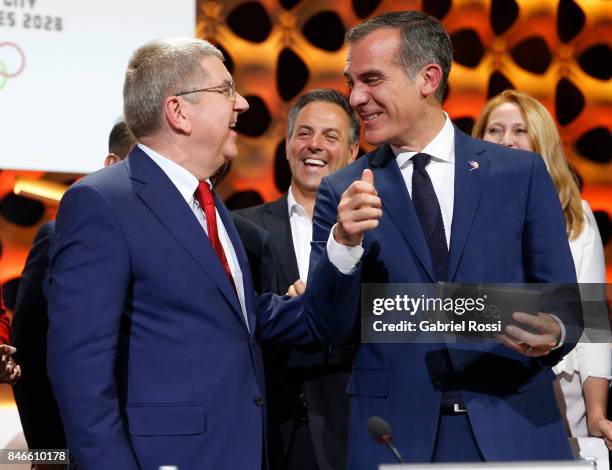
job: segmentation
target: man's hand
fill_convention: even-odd
[[[2,343],[0,346],[0,383],[7,383],[12,385],[16,383],[21,376],[21,371],[20,366],[15,363],[11,356],[16,352],[16,348]]]
[[[293,298],[294,297],[301,295],[305,292],[306,286],[306,284],[300,279],[298,279],[295,283],[290,286],[286,295]]]
[[[531,357],[539,357],[547,355],[552,349],[558,345],[561,335],[561,329],[557,321],[551,316],[545,313],[540,312],[536,315],[533,315],[521,312],[514,312],[512,317],[515,322],[523,324],[529,327],[534,333],[525,330],[515,325],[510,325],[506,326],[503,333],[498,335],[498,339],[509,348],[515,351]]]
[[[376,228],[382,215],[382,204],[374,185],[374,179],[373,172],[369,169],[364,169],[361,180],[353,182],[342,195],[338,208],[337,221],[337,225],[334,232],[334,237],[335,241],[344,246],[357,246],[361,244],[363,240],[365,232]]]

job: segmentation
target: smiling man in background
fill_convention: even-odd
[[[273,202],[242,210],[237,212],[265,231],[273,253],[260,254],[250,267],[255,272],[266,266],[260,277],[262,290],[283,294],[299,279],[307,281],[312,231],[312,218],[316,196],[322,178],[345,166],[356,158],[359,145],[359,120],[345,96],[333,89],[314,89],[299,97],[288,112],[286,152],[291,174],[291,185],[287,193]],[[336,348],[318,347],[283,349],[270,346],[264,348],[264,359],[269,400],[269,439],[271,470],[323,470],[344,469],[348,410],[348,397],[345,391],[352,362],[354,348],[350,345]],[[257,238],[248,235],[245,225],[237,221],[237,226],[248,253],[255,253],[259,244]]]

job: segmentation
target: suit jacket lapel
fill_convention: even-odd
[[[138,196],[143,202],[157,217],[164,226],[202,269],[205,274],[218,286],[228,303],[239,317],[242,325],[246,327],[240,305],[227,276],[211,244],[201,226],[176,187],[160,168],[139,148],[135,147],[131,152],[127,161],[130,173],[130,178],[144,184],[137,190]]]
[[[378,191],[385,209],[413,251],[419,261],[428,274],[432,283],[435,278],[433,272],[433,267],[428,247],[411,199],[392,150],[389,145],[382,145],[371,159],[370,164],[374,172],[374,183]]]
[[[263,214],[263,218],[266,230],[268,231],[274,250],[278,256],[277,263],[286,279],[286,288],[299,278],[299,271],[296,256],[294,249],[291,228],[288,213],[287,195],[285,194],[283,197],[269,204]]]
[[[216,206],[235,252],[242,274],[245,302],[245,306],[247,314],[250,336],[254,335],[256,326],[256,310],[253,293],[255,292],[247,256],[239,235],[232,220],[231,215],[216,193],[215,194],[215,200]],[[232,295],[234,293],[232,288]]]
[[[471,138],[455,127],[455,171],[453,217],[451,229],[451,239],[449,253],[448,280],[453,281],[474,219],[478,208],[484,185],[489,170],[490,162],[486,157],[484,147],[480,145],[478,140]]]

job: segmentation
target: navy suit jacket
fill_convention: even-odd
[[[17,292],[12,326],[13,330],[13,343],[17,349],[15,358],[25,372],[13,389],[25,437],[30,449],[55,448],[66,448],[66,440],[58,408],[47,373],[46,359],[47,355],[47,333],[48,327],[47,304],[47,288],[49,261],[49,254],[54,236],[54,221],[49,221],[40,226],[26,261]]]
[[[261,336],[268,340],[299,344],[310,341],[301,313],[301,300],[254,294],[247,258],[228,211],[217,197],[216,206],[235,250],[244,277],[248,330],[239,302],[217,256],[195,216],[167,175],[137,146],[123,162],[91,174],[70,188],[62,199],[56,223],[56,239],[51,261],[48,348],[48,369],[64,424],[69,447],[81,467],[88,469],[156,469],[162,465],[176,465],[181,469],[261,469],[265,416],[262,359],[258,342]]]
[[[394,432],[394,442],[408,461],[427,462],[431,459],[437,432],[442,392],[453,387],[461,391],[478,444],[487,461],[553,459],[570,459],[571,455],[553,393],[551,365],[572,348],[581,327],[581,317],[570,310],[555,312],[568,327],[568,336],[564,346],[543,359],[530,359],[499,344],[473,346],[451,345],[429,344],[362,344],[358,350],[348,388],[351,398],[348,461],[349,469],[371,469],[381,462],[392,462],[391,455],[368,436],[366,424],[369,417],[375,414],[388,420]],[[509,149],[474,139],[455,129],[455,168],[454,205],[447,280],[452,282],[547,283],[576,283],[575,274],[558,197],[543,161],[538,155]],[[435,281],[428,248],[408,192],[392,150],[385,145],[322,181],[315,207],[310,279],[305,302],[311,327],[318,338],[335,344],[348,338],[358,321],[358,302],[347,297],[359,297],[359,291],[347,292],[345,297],[325,297],[329,273],[336,271],[326,255],[326,243],[337,214],[337,207],[344,190],[368,168],[373,169],[375,185],[383,203],[383,215],[379,226],[366,234],[363,243],[365,252],[355,273],[348,277],[358,277],[362,283],[430,283]],[[470,161],[478,162],[478,169],[470,171]]]
[[[292,439],[296,426],[300,425],[305,414],[316,459],[319,470],[343,469],[345,465],[348,413],[348,397],[345,391],[355,351],[355,344],[331,348],[313,345],[299,348],[280,348],[273,345],[264,345],[263,351],[269,401],[269,429],[270,466],[272,470],[285,469],[288,452],[294,453],[292,458],[302,462],[311,458],[300,459],[294,450],[290,450],[289,446],[300,448]],[[282,294],[300,277],[294,248],[286,193],[280,198],[272,202],[236,211],[234,220],[247,252],[252,271],[258,271],[263,290]],[[267,244],[260,242],[260,237],[251,236],[252,230],[246,226],[249,220],[265,231]],[[258,248],[266,244],[270,245],[268,249]]]

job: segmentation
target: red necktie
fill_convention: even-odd
[[[201,181],[196,191],[196,196],[200,204],[204,211],[206,218],[209,239],[231,283],[235,293],[237,293],[236,288],[229,266],[228,262],[218,235],[216,212],[214,197],[211,189],[209,185],[206,181]]]

